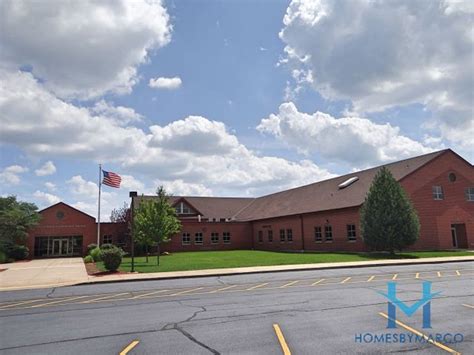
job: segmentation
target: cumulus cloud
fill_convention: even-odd
[[[13,185],[17,185],[21,182],[21,178],[20,175],[26,172],[28,172],[28,168],[17,165],[12,165],[3,169],[0,173],[0,181],[3,183]]]
[[[414,156],[430,152],[430,148],[424,146],[420,143],[400,134],[400,129],[389,124],[377,124],[365,118],[351,117],[335,118],[328,114],[320,112],[310,114],[299,112],[294,103],[290,102],[280,105],[278,114],[272,114],[267,118],[262,120],[257,128],[260,132],[271,134],[303,154],[318,153],[329,159],[335,159],[346,162],[355,167],[362,167],[382,163]]]
[[[33,195],[35,198],[49,205],[55,204],[61,201],[61,199],[57,196],[52,194],[37,190]]]
[[[28,67],[38,77],[44,80],[45,86],[61,97],[86,99],[99,96],[107,92],[127,93],[138,80],[137,67],[147,60],[149,52],[165,45],[170,41],[171,27],[166,9],[159,0],[118,0],[114,1],[70,0],[53,2],[18,0],[5,0],[0,3],[0,21],[2,25],[2,35],[0,39],[0,49],[4,66],[15,69]]]
[[[43,166],[38,169],[35,170],[35,174],[38,176],[45,176],[54,174],[56,172],[56,168],[53,162],[51,161],[47,161]]]
[[[260,156],[240,143],[236,136],[230,133],[222,122],[212,121],[202,117],[193,116],[172,122],[163,126],[154,125],[146,129],[121,125],[114,117],[110,118],[104,114],[98,116],[93,110],[75,106],[56,97],[42,87],[31,74],[22,72],[12,73],[0,72],[0,116],[3,125],[1,138],[2,142],[14,145],[34,156],[62,157],[84,159],[117,164],[123,173],[144,174],[155,179],[159,177],[164,181],[180,179],[187,183],[202,184],[216,193],[241,195],[248,194],[258,194],[311,182],[332,176],[329,172],[306,160],[295,162],[280,158],[267,156]],[[79,183],[77,176],[71,183]]]
[[[174,90],[179,88],[182,84],[182,80],[178,77],[167,78],[165,77],[159,77],[157,78],[151,78],[149,81],[149,87],[159,89],[163,89]]]
[[[156,186],[163,185],[167,192],[173,195],[180,196],[178,195],[185,196],[213,196],[212,190],[208,188],[202,184],[191,183],[187,183],[180,179],[171,181],[156,181]]]
[[[83,196],[81,197],[97,198],[98,194],[98,188],[97,184],[90,181],[86,181],[81,175],[74,176],[65,183],[69,184],[71,187],[71,191],[73,194]]]
[[[115,106],[113,103],[105,101],[103,99],[95,103],[95,104],[91,109],[92,113],[100,116],[104,116],[110,119],[114,119],[118,125],[127,125],[131,123],[141,122],[143,120],[143,116],[138,113],[133,109],[128,107],[120,106]]]
[[[45,182],[44,185],[49,191],[55,191],[57,189],[56,184],[55,184],[51,182]]]
[[[285,43],[286,60],[291,67],[311,74],[311,80],[305,80],[324,97],[330,100],[351,100],[354,112],[360,113],[381,111],[398,106],[419,103],[432,112],[432,117],[424,128],[437,132],[443,137],[467,151],[473,148],[474,125],[472,112],[474,71],[472,50],[473,46],[472,23],[474,10],[472,3],[460,1],[358,1],[294,0],[288,7],[280,37]]]

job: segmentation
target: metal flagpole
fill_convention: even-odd
[[[101,164],[99,164],[99,186],[98,205],[98,214],[97,233],[97,245],[99,248],[100,244],[100,213],[101,207],[100,209],[101,203],[101,185],[102,185],[101,181],[102,173]]]

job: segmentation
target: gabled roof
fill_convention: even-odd
[[[170,202],[173,206],[176,202],[182,201],[186,203],[204,218],[230,218],[236,214],[254,200],[254,198],[244,198],[222,197],[212,197],[190,196],[172,196]],[[137,208],[141,201],[156,198],[156,196],[137,196],[133,198],[135,208]]]
[[[244,221],[255,220],[329,210],[360,206],[364,201],[373,179],[382,166],[377,167],[349,174],[296,188],[268,195],[255,199],[251,204],[235,215],[233,219],[239,221]],[[396,180],[398,181],[417,170],[432,160],[451,150],[444,150],[384,165],[389,169]],[[338,185],[355,176],[359,179],[346,188],[338,189]]]
[[[95,222],[96,218],[82,211],[67,204],[63,202],[59,202],[55,204],[54,204],[39,211],[38,212],[38,213],[42,213],[47,210],[51,209],[57,206],[62,205],[66,207],[84,215],[94,220]]]

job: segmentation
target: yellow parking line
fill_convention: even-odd
[[[166,290],[161,290],[147,293],[135,296],[129,299],[138,299],[143,298],[150,295],[161,293],[168,291],[170,291],[165,289]]]
[[[78,303],[85,304],[92,303],[98,301],[107,299],[124,295],[129,294],[127,293],[118,293],[120,294],[109,295],[97,298],[90,300],[80,302]]]
[[[295,281],[293,281],[279,287],[280,288],[285,288],[293,285],[299,282],[299,280]]]
[[[419,277],[420,273],[416,273],[415,275],[415,279],[419,279]]]
[[[348,277],[339,283],[343,284],[350,280],[352,277]]]
[[[461,276],[461,274],[457,269],[456,272],[457,276]]]
[[[89,297],[91,296],[87,295],[85,296],[80,296],[67,299],[57,300],[58,301],[49,302],[37,305],[35,305],[28,308],[37,308],[59,303],[72,301],[75,300],[84,298]]]
[[[22,305],[28,304],[40,301],[42,301],[42,299],[35,299],[37,300],[32,300],[20,302],[12,304],[4,305],[6,306],[1,306],[0,309],[1,310],[12,307]]]
[[[323,279],[321,279],[311,284],[311,286],[315,286],[319,284],[324,281],[325,281],[324,277]]]
[[[462,303],[463,306],[474,309],[474,306],[473,305],[463,304]]]
[[[418,336],[419,336],[423,337],[426,341],[433,345],[450,353],[460,355],[460,353],[452,349],[441,343],[435,341],[431,338],[430,337],[407,325],[395,319],[395,323],[402,327]],[[387,319],[391,319],[385,313],[381,312],[378,314]]]
[[[120,355],[125,355],[129,353],[137,344],[138,346],[139,341],[138,340],[134,340],[122,350],[119,354]]]
[[[267,283],[263,283],[252,287],[246,289],[246,291],[248,291],[263,287],[263,286],[268,285],[268,281]]]
[[[216,293],[218,292],[227,290],[233,288],[237,287],[239,285],[232,285],[230,286],[225,287],[215,290],[208,292],[211,293]]]
[[[439,272],[438,270],[437,275],[438,277],[442,277],[440,270]]]
[[[375,277],[376,276],[371,276],[367,281],[367,282],[371,282]]]
[[[191,290],[186,290],[176,293],[168,295],[169,296],[175,296],[184,294],[200,290],[204,288],[205,287],[197,287],[199,288],[189,289]]]
[[[392,278],[392,280],[396,280],[398,276],[398,274],[394,274]]]
[[[279,342],[282,349],[283,354],[286,355],[291,355],[291,351],[290,351],[282,332],[278,324],[273,324],[273,327]]]

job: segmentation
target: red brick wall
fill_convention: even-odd
[[[29,232],[29,236],[27,240],[27,246],[30,250],[30,256],[33,257],[34,251],[34,243],[35,237],[44,236],[70,236],[83,235],[83,250],[85,254],[87,245],[96,241],[96,232],[97,234],[95,219],[72,208],[66,204],[60,203],[45,210],[40,213],[41,217],[40,223],[33,229]],[[64,212],[64,216],[61,220],[56,216],[59,211]]]
[[[244,222],[212,222],[182,221],[182,227],[181,232],[172,237],[170,242],[162,244],[163,251],[177,252],[178,251],[191,251],[216,250],[252,249],[252,245],[251,228],[250,223]],[[182,245],[182,233],[190,233],[191,237],[191,245]],[[203,245],[196,245],[194,242],[195,233],[202,232],[203,234]],[[219,244],[211,244],[211,233],[215,232],[219,234]],[[223,244],[223,232],[230,232],[231,239],[229,244]]]
[[[302,250],[303,248],[302,244],[301,221],[299,216],[290,216],[286,217],[282,217],[256,221],[252,222],[253,238],[254,248],[260,250]],[[285,242],[280,242],[280,229],[284,229],[286,234],[286,229],[292,229],[293,241],[289,242],[285,240]],[[268,242],[267,231],[271,229],[273,232],[273,242]],[[263,231],[263,243],[258,243],[258,231]]]
[[[465,188],[474,186],[474,168],[449,151],[405,178],[400,182],[409,195],[418,213],[421,225],[420,238],[412,249],[449,249],[453,248],[451,240],[451,224],[465,224],[469,247],[474,249],[474,202],[467,201],[465,195]],[[432,189],[433,185],[442,186],[444,194],[444,200],[434,200],[432,196]],[[447,177],[452,171],[456,176],[456,181],[451,183]]]

